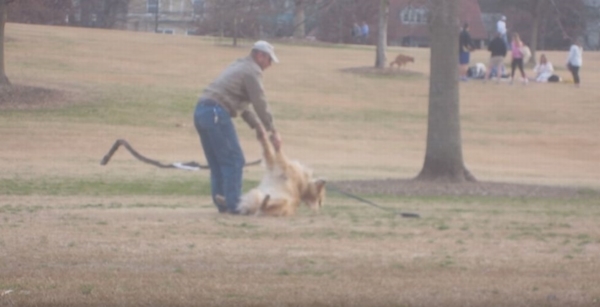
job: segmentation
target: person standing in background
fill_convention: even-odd
[[[506,17],[507,16],[501,16],[497,23],[497,33],[498,33],[505,44],[505,45],[508,51],[511,47],[509,44],[507,36]]]
[[[364,20],[362,24],[361,30],[363,41],[366,44],[368,41],[369,31],[369,27],[368,25]]]
[[[583,40],[583,39],[579,38],[571,45],[567,61],[567,66],[573,77],[573,80],[576,87],[580,87],[580,81],[579,72],[582,65]]]
[[[507,49],[505,44],[500,35],[500,33],[496,33],[494,39],[489,43],[488,49],[491,54],[490,58],[489,67],[484,82],[489,79],[494,70],[496,75],[498,83],[502,76],[504,69],[504,60],[507,53]]]
[[[512,85],[514,80],[514,76],[515,70],[518,67],[521,73],[523,83],[525,86],[528,82],[527,76],[526,76],[523,65],[524,65],[523,60],[524,56],[523,49],[524,45],[520,38],[519,33],[513,33],[512,37],[511,56],[512,54],[511,69],[511,79],[510,84]]]
[[[461,81],[468,81],[467,75],[468,65],[470,61],[470,51],[473,50],[473,45],[471,37],[469,33],[469,24],[464,22],[463,28],[460,34],[459,39],[459,71],[460,77],[459,75]]]
[[[352,32],[352,36],[356,43],[359,43],[361,39],[362,35],[362,30],[359,24],[355,22],[353,25]]]

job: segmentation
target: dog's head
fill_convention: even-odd
[[[305,190],[302,195],[302,201],[313,210],[317,211],[323,206],[325,199],[325,187],[326,181],[321,179],[314,179],[309,182]]]

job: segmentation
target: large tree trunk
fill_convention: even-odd
[[[379,20],[378,27],[378,35],[376,55],[375,66],[377,68],[383,69],[385,67],[387,59],[386,60],[387,38],[388,17],[389,13],[389,0],[380,0]]]
[[[294,1],[295,5],[294,26],[294,30],[293,35],[295,38],[304,38],[305,36],[305,17],[304,0],[296,0]]]
[[[462,145],[460,125],[459,98],[458,69],[457,61],[458,57],[458,38],[459,32],[458,9],[458,1],[438,0],[432,0],[430,26],[431,49],[428,129],[425,159],[423,168],[416,179],[421,180],[459,182],[466,181],[476,181],[464,165],[462,153]]]
[[[10,85],[10,82],[5,73],[4,48],[4,42],[5,40],[4,35],[5,25],[7,17],[7,8],[6,10],[7,0],[0,0],[0,85]]]

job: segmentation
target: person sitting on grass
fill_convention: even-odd
[[[536,82],[548,82],[548,79],[552,76],[554,71],[553,66],[547,59],[544,53],[540,57],[539,63],[535,66],[533,70],[535,74],[535,78]]]

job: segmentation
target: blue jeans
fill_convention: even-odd
[[[194,124],[199,135],[206,159],[210,168],[211,188],[211,192],[214,204],[218,204],[215,198],[217,194],[225,197],[227,208],[221,208],[218,206],[220,212],[227,210],[231,212],[235,212],[241,195],[242,187],[242,172],[245,161],[234,125],[228,112],[215,101],[208,99],[201,99],[197,104],[194,115]]]
[[[459,64],[462,65],[468,65],[470,61],[470,53],[468,52],[460,51],[459,54]]]

